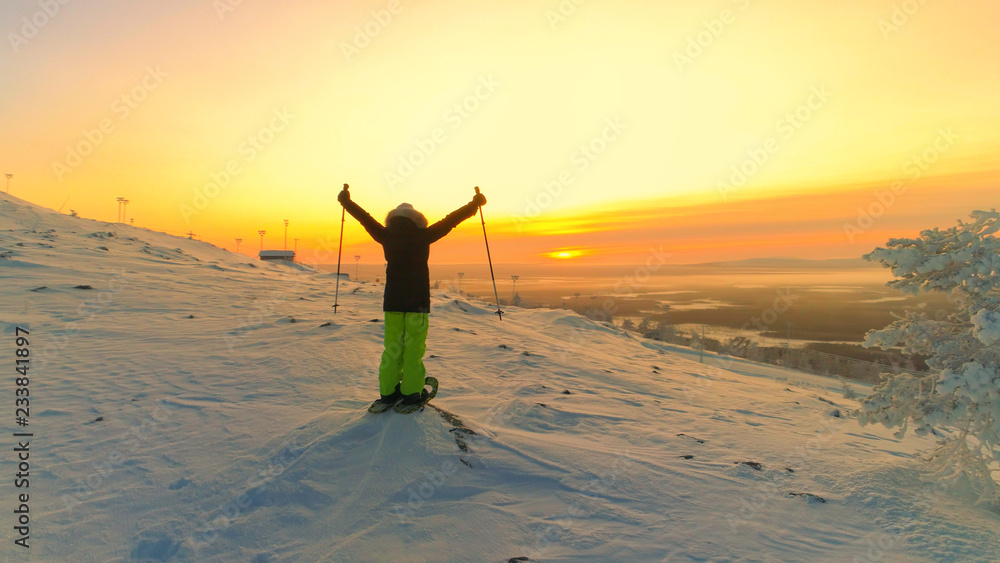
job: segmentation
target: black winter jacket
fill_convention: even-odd
[[[348,200],[344,206],[347,212],[357,219],[376,242],[382,244],[387,265],[383,311],[430,313],[430,291],[428,262],[430,245],[445,236],[460,223],[476,214],[478,207],[472,203],[466,205],[453,212],[440,221],[425,228],[420,228],[410,219],[398,216],[392,218],[385,227],[354,202]]]

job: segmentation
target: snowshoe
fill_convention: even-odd
[[[368,412],[375,414],[381,413],[395,406],[404,397],[400,390],[398,383],[393,393],[389,395],[384,395],[372,403],[368,409]]]
[[[404,396],[402,400],[395,404],[394,408],[395,412],[402,414],[408,414],[422,410],[427,403],[436,396],[438,389],[438,381],[433,377],[425,377],[425,387],[420,394],[414,394],[410,396]]]

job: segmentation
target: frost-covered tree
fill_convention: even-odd
[[[653,329],[654,334],[654,338],[664,341],[670,341],[674,336],[676,331],[675,327],[665,320],[659,320],[656,325],[655,329]]]
[[[973,211],[971,221],[946,230],[924,230],[917,239],[890,239],[887,245],[866,255],[865,260],[881,262],[897,278],[886,285],[905,293],[942,292],[948,295],[955,309],[930,315],[923,311],[910,311],[883,329],[867,333],[865,347],[901,347],[904,353],[927,355],[930,370],[921,374],[882,374],[882,381],[863,402],[857,417],[861,424],[876,423],[899,429],[896,436],[903,436],[910,425],[919,436],[929,432],[946,437],[932,459],[943,476],[954,478],[967,477],[983,502],[1000,506],[1000,486],[995,475],[1000,465],[1000,240],[995,235],[1000,229],[1000,212]]]

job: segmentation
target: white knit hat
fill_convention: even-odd
[[[419,228],[426,228],[428,224],[427,220],[424,215],[414,209],[412,205],[408,203],[402,203],[396,208],[388,213],[386,219],[386,224],[393,218],[398,216],[407,218],[414,222]]]

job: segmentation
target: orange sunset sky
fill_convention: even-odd
[[[127,216],[138,226],[179,234],[191,232],[207,242],[255,254],[264,228],[266,248],[283,246],[284,218],[304,258],[338,241],[341,209],[335,198],[343,182],[351,183],[354,199],[378,218],[404,200],[434,220],[469,201],[477,184],[490,199],[485,211],[494,261],[521,263],[573,260],[583,263],[634,263],[661,246],[677,264],[767,256],[826,258],[860,256],[893,236],[914,236],[921,228],[949,227],[972,210],[997,207],[1000,178],[1000,34],[1000,4],[994,0],[952,2],[880,0],[559,1],[354,1],[174,0],[169,2],[5,0],[0,8],[5,43],[0,50],[0,173],[12,173],[11,194],[44,206],[107,222],[116,220],[117,197],[128,198]],[[456,264],[486,260],[478,218],[435,246],[431,261]],[[348,217],[344,253],[363,255],[362,263],[381,263],[381,252]]]

